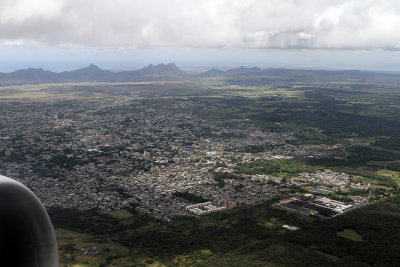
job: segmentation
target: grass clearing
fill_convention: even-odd
[[[392,179],[396,182],[396,184],[400,186],[400,172],[389,170],[381,169],[383,170],[379,170],[375,173],[381,176],[388,177]]]
[[[350,240],[354,241],[359,242],[363,241],[362,236],[357,233],[357,232],[352,229],[344,229],[343,231],[339,232],[337,232],[337,235]]]
[[[277,228],[282,226],[283,225],[279,220],[279,219],[275,217],[272,217],[267,220],[262,222],[263,223],[259,223],[259,224],[264,226],[268,228]]]
[[[114,217],[118,219],[124,219],[129,218],[133,216],[133,214],[127,210],[123,209],[119,210],[111,211],[109,214]]]

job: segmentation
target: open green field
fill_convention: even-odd
[[[363,241],[362,236],[360,235],[352,229],[344,229],[343,231],[337,232],[337,235],[348,239],[354,241]]]
[[[80,98],[83,91],[85,96],[90,95],[93,97],[98,97],[104,94],[107,95],[112,92],[107,93],[101,88],[116,88],[121,90],[123,88],[156,86],[175,85],[183,83],[179,81],[143,81],[141,82],[120,82],[116,83],[108,82],[87,82],[65,83],[37,84],[10,85],[0,86],[0,101],[19,100],[23,99],[26,100],[52,99],[65,97],[70,98]]]
[[[98,266],[102,263],[106,261],[107,257],[113,257],[117,255],[120,257],[129,254],[129,249],[117,243],[113,243],[106,239],[105,240],[101,240],[89,234],[85,234],[70,230],[61,228],[56,228],[56,235],[58,240],[58,244],[60,253],[60,264],[66,264],[72,262],[74,262],[83,266]],[[96,247],[102,249],[101,255],[92,256],[88,255],[81,255],[82,253],[80,249],[77,249],[77,247],[86,249]]]
[[[399,187],[400,185],[400,172],[396,171],[388,170],[378,170],[377,173],[378,175],[391,178],[392,180],[396,182]]]
[[[121,210],[116,210],[109,213],[112,216],[118,219],[124,219],[129,218],[133,216],[133,214],[127,210],[123,209]]]
[[[324,167],[309,164],[305,161],[301,159],[292,159],[288,160],[268,160],[254,161],[250,163],[245,163],[241,164],[237,167],[238,173],[251,174],[264,174],[284,178],[290,178],[298,175],[303,172],[309,172],[311,173],[320,170],[324,170]]]

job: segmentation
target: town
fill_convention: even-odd
[[[191,204],[187,199],[177,196],[177,193],[186,193],[228,208],[241,204],[253,204],[270,199],[288,190],[290,186],[297,186],[305,184],[328,185],[335,190],[348,190],[352,183],[349,175],[325,171],[314,173],[302,173],[290,180],[261,174],[237,174],[237,165],[263,160],[283,161],[298,157],[343,157],[341,145],[295,145],[291,143],[295,138],[293,132],[266,128],[254,125],[246,119],[212,120],[199,116],[195,111],[205,109],[204,104],[185,98],[168,99],[168,105],[164,104],[164,98],[153,98],[125,97],[98,101],[59,100],[1,103],[1,121],[3,126],[0,130],[0,168],[2,173],[23,183],[35,193],[46,207],[85,207],[108,211],[131,207],[165,220],[170,220],[175,217],[194,215],[185,207]],[[217,179],[218,174],[225,177]]]

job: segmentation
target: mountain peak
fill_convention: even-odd
[[[199,75],[202,76],[217,76],[224,75],[225,72],[217,68],[213,68],[205,72],[200,73]]]
[[[102,70],[100,68],[92,63],[93,64],[91,64],[87,67],[85,68],[87,69],[98,70]]]
[[[93,64],[91,64],[87,67],[83,68],[72,71],[71,70],[72,74],[74,72],[86,72],[95,73],[106,72],[106,71]]]
[[[146,67],[141,69],[139,71],[141,75],[150,76],[180,76],[185,74],[185,72],[178,68],[175,64],[176,63],[170,63],[166,64],[162,63],[155,66],[151,64]]]
[[[261,69],[257,67],[249,67],[249,68],[244,66],[240,66],[240,67],[228,70],[227,72],[233,73],[231,72],[240,72],[244,73],[245,71],[245,73],[250,72],[257,72],[261,71]]]

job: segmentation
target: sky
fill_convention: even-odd
[[[249,66],[297,68],[400,70],[400,1],[396,0],[185,0],[19,0],[0,0],[0,71],[11,71],[19,68],[38,67],[59,71],[83,67],[92,63],[108,69],[121,69],[138,68],[150,64],[174,62],[183,68],[220,66],[225,68],[242,65]]]

